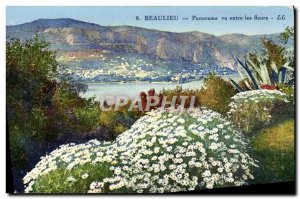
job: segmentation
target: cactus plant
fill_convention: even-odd
[[[294,68],[290,67],[289,66],[289,62],[287,62],[282,66],[278,69],[278,68],[274,62],[271,63],[271,66],[269,70],[268,68],[265,61],[260,58],[258,58],[258,64],[256,64],[249,59],[247,59],[244,63],[237,58],[238,62],[238,67],[237,69],[239,74],[243,80],[247,88],[246,89],[241,87],[238,83],[231,79],[230,80],[237,90],[241,91],[240,92],[248,90],[255,90],[260,89],[262,85],[267,85],[276,87],[277,85],[281,84],[285,84],[292,85],[294,82]]]

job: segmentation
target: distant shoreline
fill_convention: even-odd
[[[153,81],[154,82],[144,81],[125,81],[127,82],[119,81],[105,82],[89,81],[82,81],[79,83],[88,84],[97,84],[101,85],[110,84],[131,84],[129,83],[136,84],[148,83],[151,84],[183,84],[197,81],[201,81],[204,79],[202,78],[203,79],[198,79],[188,80],[182,83],[176,82],[167,82],[161,81],[157,82]],[[218,76],[222,77],[225,76],[235,76],[239,74],[237,73],[229,75],[215,75]],[[208,76],[207,74],[206,76]]]
[[[82,82],[80,83],[87,84],[131,84],[129,83],[137,84],[146,83],[153,84],[151,83],[159,84],[157,83],[162,84],[168,84],[177,83],[175,82],[157,82],[141,81],[128,81],[124,82],[120,81],[108,82],[95,82],[89,81],[87,82]],[[186,81],[185,83],[187,83]]]
[[[90,81],[86,82],[82,82],[80,83],[87,84],[132,84],[130,83],[135,84],[141,84],[145,83],[154,84],[175,84],[173,83],[178,84],[176,83],[181,84],[192,82],[195,81],[200,81],[204,79],[199,79],[197,80],[192,80],[183,82],[185,83],[171,82],[166,82],[160,81],[162,82],[157,82],[141,81],[128,81],[124,82],[120,81],[110,82],[95,82],[97,81],[93,82]]]

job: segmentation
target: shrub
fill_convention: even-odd
[[[252,141],[252,145],[255,151],[255,156],[259,161],[260,168],[255,169],[256,183],[265,183],[287,181],[291,181],[295,180],[295,162],[294,139],[295,130],[294,125],[294,120],[288,120],[288,121],[265,130],[260,134],[254,137]]]
[[[253,135],[260,132],[260,131],[269,126],[274,124],[278,124],[279,121],[285,120],[293,117],[293,105],[287,100],[287,95],[277,90],[268,90],[262,89],[260,90],[256,90],[241,92],[232,97],[232,101],[229,106],[231,107],[230,111],[227,114],[231,121],[236,125],[244,132],[250,135]]]
[[[24,177],[24,182],[27,186],[26,192],[56,192],[65,193],[86,192],[90,193],[109,192],[171,192],[218,187],[242,185],[253,179],[251,172],[256,163],[248,154],[248,146],[241,133],[232,128],[230,123],[219,114],[213,111],[196,109],[188,112],[164,111],[157,110],[152,111],[140,119],[128,130],[118,136],[115,142],[100,142],[96,140],[91,140],[87,143],[78,145],[70,144],[61,146],[47,156],[42,158],[35,168]]]
[[[100,124],[99,122],[100,108],[99,103],[92,98],[86,99],[81,98],[78,94],[73,92],[66,88],[62,87],[58,87],[55,92],[53,98],[53,102],[54,110],[51,115],[51,127],[52,134],[54,134],[56,138],[62,138],[71,140],[75,138],[82,138],[91,131],[95,130]]]
[[[47,132],[49,122],[45,108],[50,107],[52,95],[55,88],[55,83],[53,79],[57,73],[56,74],[56,69],[59,64],[55,60],[55,53],[49,50],[49,43],[46,42],[35,37],[34,39],[28,40],[22,43],[20,40],[14,40],[6,43],[6,108],[8,128],[12,161],[13,168],[23,168],[28,158],[28,154],[34,152],[31,150],[27,150],[30,146],[32,140],[37,140],[35,141],[40,144],[45,142],[45,137],[47,137],[51,134]]]
[[[95,130],[99,134],[102,129],[97,127],[99,123],[99,106],[92,100],[80,99],[79,92],[85,89],[81,84],[70,79],[68,75],[59,73],[57,69],[63,67],[56,61],[56,52],[51,50],[50,43],[36,37],[22,42],[19,40],[13,40],[6,43],[6,102],[7,124],[9,136],[9,147],[11,155],[14,182],[16,191],[23,191],[18,185],[22,184],[21,179],[26,171],[32,168],[40,156],[60,143],[67,143],[71,140],[78,140],[89,135],[89,131]]]
[[[84,107],[75,109],[74,112],[75,116],[77,120],[78,131],[83,133],[88,132],[94,129],[99,126],[99,120],[100,110],[99,106],[95,105],[92,105]]]
[[[45,115],[43,110],[39,108],[33,108],[32,112],[26,113],[21,110],[18,110],[18,115],[15,117],[18,118],[22,115],[23,116],[21,121],[18,121],[18,124],[15,124],[15,121],[9,121],[10,125],[8,126],[9,130],[9,137],[11,154],[12,166],[19,169],[25,166],[28,162],[28,154],[31,153],[30,146],[33,140],[35,140],[41,145],[45,143],[44,136],[51,138],[51,134],[44,134],[45,131],[48,127],[49,119]]]
[[[229,111],[229,107],[228,106],[230,102],[230,98],[236,94],[236,91],[232,85],[228,82],[220,77],[213,75],[215,74],[210,74],[204,81],[204,85],[203,87],[198,94],[199,102],[200,100],[201,105],[219,113],[224,114]]]
[[[174,89],[164,90],[160,93],[164,96],[166,96],[168,101],[172,101],[172,99],[175,95],[176,96],[176,100],[175,105],[176,107],[180,105],[181,105],[181,96],[187,96],[186,100],[185,101],[184,106],[185,108],[189,108],[191,103],[192,97],[193,96],[197,97],[195,98],[194,107],[200,107],[201,105],[198,97],[197,96],[199,90],[182,89],[182,87],[178,86]]]
[[[25,136],[24,136],[22,131],[17,127],[19,126],[13,126],[15,127],[10,127],[9,133],[10,149],[10,153],[11,161],[13,168],[15,168],[19,169],[23,167],[28,162],[27,153],[25,149],[26,145],[26,143],[23,143],[26,141]]]
[[[127,105],[121,107],[116,111],[114,111],[114,106],[112,106],[111,110],[107,111],[102,111],[101,110],[99,119],[101,125],[109,129],[110,133],[110,139],[115,139],[116,137],[117,136],[125,131],[130,128],[133,123],[144,114],[144,113],[134,109],[131,111],[128,110],[131,103],[130,101]]]
[[[289,102],[290,100],[293,104],[295,100],[294,97],[294,92],[295,94],[294,86],[290,86],[286,84],[279,84],[278,86],[278,90],[279,90],[287,95]]]

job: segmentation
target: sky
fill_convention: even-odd
[[[293,26],[294,22],[293,10],[288,7],[215,7],[142,7],[92,7],[50,6],[46,6],[42,7],[36,6],[10,6],[6,8],[6,25],[15,25],[33,21],[42,18],[48,18],[52,19],[59,18],[71,18],[87,22],[95,23],[104,26],[108,26],[128,25],[160,30],[164,31],[179,32],[198,31],[216,35],[217,36],[232,33],[237,33],[251,35],[277,33],[282,32],[286,26]],[[137,15],[142,19],[149,15],[177,15],[180,20],[176,21],[154,21],[136,20]],[[218,17],[219,20],[215,21],[202,20],[198,21],[191,19],[193,15],[200,17]],[[251,20],[245,21],[244,16],[253,17],[256,15],[260,17],[268,17],[270,20]],[[221,20],[221,17],[237,17],[243,17],[243,20]],[[278,20],[278,15],[285,16],[285,20]],[[186,17],[190,20],[181,20]]]

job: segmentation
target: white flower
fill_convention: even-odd
[[[202,175],[205,177],[209,177],[211,174],[210,170],[205,170]]]
[[[176,121],[182,124],[186,121],[185,120],[181,118],[180,118]]]
[[[81,176],[82,179],[86,179],[89,175],[86,173]]]
[[[120,175],[121,174],[121,170],[118,166],[114,171],[114,172],[116,175]]]
[[[154,153],[159,153],[160,149],[159,147],[155,147],[154,149]]]
[[[223,124],[218,124],[217,127],[221,129],[225,127],[224,126]]]
[[[193,165],[195,165],[195,167],[201,167],[202,166],[201,162],[197,162]]]
[[[224,169],[223,167],[220,167],[216,170],[221,173],[222,173]]]
[[[214,142],[212,143],[211,144],[209,147],[211,150],[216,150],[218,148],[219,144],[218,144]]]
[[[69,176],[67,179],[67,181],[72,182],[76,182],[77,181],[73,176]]]
[[[245,182],[245,175],[248,179],[252,177],[250,169],[255,165],[255,161],[246,153],[247,143],[243,139],[242,134],[231,127],[230,123],[219,114],[204,108],[202,111],[196,110],[177,112],[170,110],[161,111],[155,110],[136,121],[130,129],[118,136],[114,142],[100,142],[96,140],[92,140],[86,143],[77,145],[73,144],[63,145],[48,155],[42,158],[35,168],[24,177],[24,182],[27,192],[34,192],[34,184],[40,176],[46,175],[59,169],[65,169],[65,174],[70,174],[78,169],[77,165],[110,165],[110,172],[103,173],[104,177],[102,180],[92,182],[87,193],[102,193],[106,191],[118,192],[124,190],[128,190],[139,193],[150,192],[169,192],[193,190],[197,188],[212,188],[216,185],[220,185],[231,182],[233,186]],[[87,179],[90,173],[88,169],[78,180]],[[74,182],[76,179],[70,176],[67,180],[68,184]],[[241,168],[241,172],[236,172],[237,167]],[[108,186],[108,190],[103,188]]]

